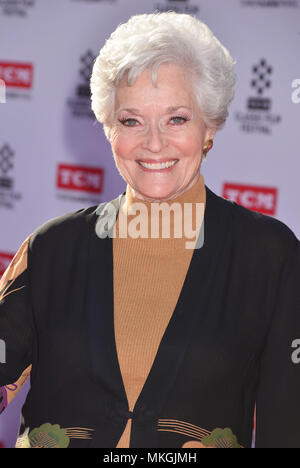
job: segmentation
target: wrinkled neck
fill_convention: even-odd
[[[183,241],[193,238],[193,233],[199,232],[203,220],[206,200],[206,193],[204,179],[201,173],[199,178],[195,184],[176,198],[163,202],[159,201],[155,202],[144,201],[134,196],[131,186],[127,185],[125,197],[123,197],[115,229],[115,235],[119,238],[127,238],[143,240],[156,239],[172,239],[178,242],[178,246]]]

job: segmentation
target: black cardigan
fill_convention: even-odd
[[[30,239],[27,268],[14,282],[11,293],[0,302],[0,338],[6,342],[6,363],[0,364],[0,387],[15,382],[26,367],[32,363],[31,387],[22,411],[20,435],[29,433],[32,445],[42,445],[39,430],[65,447],[97,447],[112,448],[116,446],[128,419],[132,417],[131,448],[147,447],[180,448],[188,441],[196,440],[205,446],[228,447],[251,447],[254,410],[256,404],[256,447],[300,447],[300,364],[294,346],[300,338],[300,243],[291,230],[280,221],[251,211],[218,196],[206,187],[207,198],[204,221],[204,246],[194,252],[180,296],[148,377],[132,413],[130,413],[117,359],[113,320],[113,241],[111,237],[99,238],[94,230],[99,216],[99,207],[91,207],[51,220],[34,232]],[[112,202],[118,209],[122,194]]]

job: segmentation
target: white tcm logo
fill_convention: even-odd
[[[270,215],[270,216],[275,215],[277,206],[277,196],[278,192],[277,188],[264,187],[235,184],[229,183],[225,183],[223,186],[223,197],[254,211],[257,211],[263,214]]]
[[[29,63],[24,63],[0,62],[0,77],[5,83],[6,87],[11,87],[23,89],[28,89],[32,88],[33,82],[33,65]]]
[[[82,191],[90,193],[99,194],[103,191],[103,169],[99,168],[79,166],[68,165],[64,164],[59,164],[57,171],[57,187],[61,189],[69,190]]]

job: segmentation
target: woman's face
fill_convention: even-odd
[[[126,77],[116,89],[115,106],[115,116],[110,133],[110,140],[116,165],[121,175],[130,186],[135,197],[147,201],[165,201],[174,199],[193,186],[198,180],[202,157],[202,150],[205,142],[214,136],[214,131],[206,128],[196,104],[192,88],[192,75],[179,65],[166,63],[159,67],[156,86],[152,84],[151,71],[145,70],[139,77],[133,86],[128,86]]]

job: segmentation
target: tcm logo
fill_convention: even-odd
[[[71,190],[82,191],[95,194],[100,194],[103,189],[103,169],[97,168],[78,166],[59,164],[57,171],[57,187],[61,189]]]
[[[24,88],[28,89],[32,87],[33,79],[33,64],[18,63],[4,62],[0,62],[0,77],[5,83],[6,87],[13,87]]]
[[[0,252],[0,276],[2,276],[9,265],[14,256],[13,254],[8,253],[4,253]]]
[[[277,203],[277,198],[278,190],[275,188],[258,187],[254,186],[238,185],[229,183],[225,183],[223,187],[223,192],[222,196],[227,199],[235,202],[249,209],[268,215],[275,215],[276,211]]]

